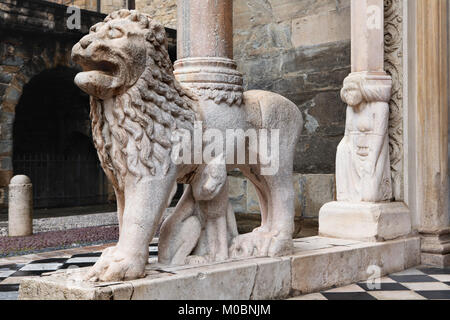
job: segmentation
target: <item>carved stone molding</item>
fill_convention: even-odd
[[[403,0],[384,0],[385,16],[384,28],[385,32],[385,70],[392,78],[393,82],[392,95],[389,103],[390,109],[389,128],[391,172],[394,200],[403,200],[404,196],[403,171],[403,157],[404,153],[403,142]]]
[[[195,57],[181,59],[176,62],[174,66],[175,69],[174,73],[176,78],[182,86],[187,88],[194,92],[200,99],[211,100],[218,104],[223,103],[230,105],[241,105],[243,98],[243,76],[237,69],[236,63],[232,59],[217,57]]]

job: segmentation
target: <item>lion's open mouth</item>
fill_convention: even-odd
[[[75,55],[73,60],[81,66],[83,70],[75,78],[75,83],[84,91],[90,95],[102,99],[106,99],[117,93],[118,89],[123,85],[123,81],[120,70],[120,63],[106,60],[98,61],[86,58],[82,55]]]
[[[97,72],[110,76],[117,76],[119,71],[119,66],[117,63],[109,61],[96,61],[89,59],[87,59],[81,56],[77,56],[75,60],[82,68],[84,73],[85,72]]]

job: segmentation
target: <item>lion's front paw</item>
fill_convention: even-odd
[[[254,232],[248,234],[240,235],[234,239],[229,251],[230,257],[235,258],[261,257],[265,257],[269,256],[272,257],[285,255],[291,253],[293,246],[292,239],[280,237],[271,233]]]
[[[97,262],[88,272],[85,277],[85,280],[93,282],[108,282],[115,281],[132,280],[144,277],[145,275],[145,268],[148,258],[143,254],[135,254],[121,250],[116,247],[112,247],[105,250],[100,258]]]
[[[185,264],[188,265],[199,265],[206,264],[210,261],[209,258],[209,257],[198,256],[192,255],[194,256],[188,256],[185,261]]]

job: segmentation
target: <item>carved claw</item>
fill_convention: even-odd
[[[229,251],[231,259],[232,258],[267,257],[275,257],[290,254],[293,248],[293,243],[291,239],[281,237],[272,233],[263,233],[258,231],[236,237],[233,241]]]
[[[141,278],[145,276],[145,266],[148,259],[140,255],[120,250],[116,247],[112,247],[105,250],[100,258],[94,266],[87,273],[84,278],[86,281],[95,282],[105,282],[131,280]]]

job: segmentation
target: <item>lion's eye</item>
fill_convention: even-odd
[[[122,37],[123,35],[124,34],[122,30],[117,28],[111,28],[108,33],[109,38],[113,39]]]

